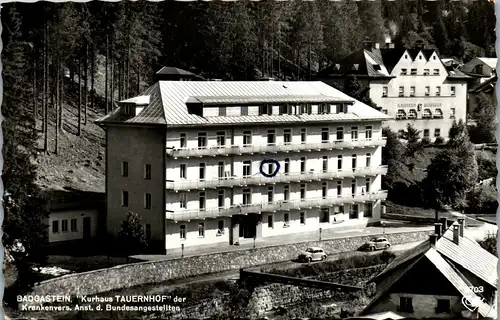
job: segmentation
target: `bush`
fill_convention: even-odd
[[[495,214],[498,207],[498,203],[496,189],[494,185],[481,185],[474,188],[474,190],[470,191],[467,196],[467,203],[466,212],[473,214]]]
[[[429,137],[424,137],[422,140],[422,144],[425,145],[430,145],[431,143],[431,141]]]
[[[444,144],[444,142],[445,142],[443,137],[440,136],[436,138],[434,143],[438,145]]]
[[[486,250],[492,254],[496,256],[498,256],[497,247],[497,239],[496,235],[492,235],[490,234],[482,241],[480,241],[478,242],[482,248]]]

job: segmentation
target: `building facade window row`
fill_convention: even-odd
[[[441,96],[442,91],[441,90],[441,86],[436,86],[434,91],[432,94],[431,90],[431,86],[425,86],[424,89],[424,94],[422,95],[416,95],[416,87],[414,86],[410,86],[409,89],[409,93],[410,94],[406,95],[405,90],[405,86],[399,86],[398,91],[398,97],[412,97],[433,96],[437,97]],[[389,92],[389,88],[388,86],[384,86],[383,88],[382,86],[382,97],[390,97]],[[451,86],[450,88],[449,95],[447,96],[452,96],[450,97],[456,96],[456,88],[455,86]]]
[[[432,110],[429,108],[423,108],[420,119],[443,119],[444,115],[441,108],[436,108]],[[417,109],[410,109],[407,111],[404,109],[398,109],[396,115],[396,119],[400,120],[413,119],[419,119]],[[449,116],[450,120],[455,118],[455,108],[450,108]]]
[[[143,169],[143,179],[146,180],[151,180],[152,174],[152,169],[151,164],[144,164]],[[129,177],[129,163],[126,161],[122,161],[121,166],[121,176],[124,177]]]
[[[143,200],[143,208],[148,210],[151,209],[152,203],[152,197],[151,193],[144,193]],[[129,207],[129,192],[127,191],[122,191],[121,196],[121,206],[125,208]]]
[[[56,234],[59,233],[64,232],[62,233],[69,232],[78,232],[78,219],[74,219],[53,220],[52,223],[52,233]],[[68,226],[68,222],[69,220],[69,224]]]
[[[407,75],[413,76],[417,75],[430,76],[430,75],[435,76],[439,76],[440,74],[440,69],[438,68],[432,68],[434,69],[426,68],[422,69],[414,68],[409,68],[411,69],[406,68],[402,68],[400,74],[402,76],[409,76]]]

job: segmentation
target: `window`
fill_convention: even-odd
[[[306,159],[305,157],[301,157],[300,162],[300,169],[301,171],[299,172],[304,173],[306,172]]]
[[[301,143],[306,143],[306,130],[307,129],[303,128],[301,130]]]
[[[341,196],[342,194],[342,181],[338,181],[337,184],[337,196]]]
[[[365,183],[365,191],[366,193],[370,193],[370,192],[371,179],[370,178],[366,178]]]
[[[450,313],[450,300],[448,299],[437,299],[437,303],[436,312],[437,314],[442,313]]]
[[[205,235],[205,229],[204,222],[200,222],[198,225],[198,236],[200,237],[204,237]]]
[[[401,75],[407,75],[407,70],[408,69],[405,68],[401,69]]]
[[[186,179],[186,164],[180,164],[180,178],[182,179]]]
[[[372,203],[365,203],[364,206],[364,217],[370,218],[373,217],[373,208]]]
[[[68,220],[62,220],[61,223],[61,231],[64,232],[68,232]]]
[[[328,190],[328,184],[327,182],[323,182],[322,185],[322,197],[324,200],[327,196]]]
[[[422,118],[426,119],[427,118],[432,118],[432,111],[431,113],[430,109],[424,109],[422,116]]]
[[[358,127],[351,127],[351,139],[354,141],[358,140]]]
[[[284,132],[284,143],[286,144],[290,144],[292,139],[291,129],[285,129]]]
[[[122,207],[128,207],[129,197],[128,191],[122,191]]]
[[[57,220],[55,221],[53,221],[52,224],[52,233],[59,233],[59,221]]]
[[[424,69],[424,73],[423,71],[424,76],[428,76],[430,74],[430,70],[428,69]]]
[[[71,219],[70,223],[71,231],[73,232],[77,232],[77,219]]]
[[[251,176],[251,161],[249,160],[245,160],[247,161],[243,161],[243,175],[244,177],[248,177]]]
[[[284,200],[287,201],[288,201],[290,197],[290,193],[289,186],[284,186]]]
[[[121,174],[122,177],[128,177],[128,162],[123,161],[122,163]]]
[[[243,131],[243,145],[246,146],[251,145],[252,143],[252,136],[251,131]]]
[[[412,298],[408,297],[400,297],[400,302],[399,311],[404,312],[413,312],[413,309]]]
[[[280,105],[279,108],[279,113],[280,115],[287,114],[291,114],[290,110],[289,109],[288,105]]]
[[[453,86],[449,89],[451,89],[451,96],[455,96],[456,95],[456,91],[455,86]]]
[[[186,148],[187,142],[186,138],[186,134],[185,133],[181,133],[180,136],[180,148]]]
[[[388,110],[387,109],[383,109],[382,112],[387,115],[388,114]]]
[[[339,104],[338,103],[336,112],[337,114],[342,113],[347,113],[348,111],[348,109],[347,104]]]
[[[186,225],[180,225],[180,238],[181,240],[185,240],[186,238]]]
[[[145,227],[145,231],[146,237],[148,241],[151,239],[151,226],[150,224],[146,224]]]
[[[274,199],[274,188],[273,186],[269,186],[268,189],[267,193],[267,197],[268,203],[272,203]]]
[[[318,114],[329,114],[330,112],[330,105],[326,104],[320,104],[318,107]]]
[[[207,133],[198,133],[198,149],[203,149],[207,147]]]
[[[416,87],[412,86],[410,88],[410,97],[415,97],[415,88]]]
[[[225,195],[225,191],[223,190],[219,190],[218,193],[218,208],[222,208],[226,205],[224,205]]]
[[[425,96],[430,96],[430,86],[426,86],[425,89]]]
[[[404,97],[404,88],[405,87],[401,86],[399,88],[399,97]]]
[[[217,135],[217,147],[224,147],[226,143],[226,133],[223,131],[221,131],[216,133]]]
[[[354,196],[356,193],[356,180],[352,180],[351,185],[351,194]]]
[[[368,153],[366,155],[366,167],[370,167],[371,165],[371,155],[372,154]]]
[[[243,189],[243,205],[246,205],[251,204],[251,190],[249,189]]]
[[[433,71],[433,75],[439,75],[440,73],[439,69],[434,69]]]
[[[355,154],[353,154],[351,160],[352,158],[352,166],[353,172],[357,167],[357,155]]]
[[[200,163],[199,166],[199,178],[200,180],[204,180],[205,178],[206,168],[205,163]]]
[[[329,208],[321,208],[320,211],[320,223],[328,223],[329,221]]]
[[[301,184],[300,187],[300,199],[303,200],[305,199],[306,195],[306,184]]]
[[[399,109],[396,114],[396,119],[406,119],[406,113],[403,109]]]
[[[151,194],[149,193],[145,193],[144,200],[144,208],[147,209],[151,209]]]
[[[289,158],[285,158],[284,163],[284,173],[287,174],[290,172],[290,160]]]
[[[219,116],[226,116],[227,108],[228,107],[222,106],[220,107],[219,108]]]
[[[340,214],[344,214],[344,206],[337,206],[339,207],[334,207],[334,213],[335,215]]]
[[[248,116],[248,106],[242,106],[241,109],[241,116]]]
[[[417,75],[417,69],[411,69],[411,75]]]
[[[220,179],[224,177],[224,170],[225,166],[224,162],[218,162],[218,178]]]
[[[354,204],[350,206],[349,217],[349,219],[358,219],[359,217],[358,204]]]
[[[151,164],[145,164],[144,169],[144,179],[149,180],[151,179]]]
[[[187,194],[185,193],[180,193],[180,201],[179,199],[180,204],[180,208],[185,208],[183,209],[187,208]]]
[[[218,234],[220,235],[224,234],[224,220],[218,220]]]
[[[434,136],[436,137],[440,137],[440,130],[441,129],[437,128],[435,130]]]
[[[327,156],[323,156],[322,166],[322,170],[323,172],[327,172],[328,170],[328,158]]]
[[[129,115],[132,113],[132,107],[129,105],[125,105],[124,108],[124,114]]]
[[[455,108],[451,108],[450,111],[450,118],[454,119],[455,118],[455,114],[456,110]]]
[[[442,119],[443,117],[443,113],[441,109],[440,108],[436,108],[438,109],[435,109],[434,116],[434,118],[437,118]]]
[[[305,212],[300,212],[299,217],[300,223],[301,225],[305,225],[306,221]]]
[[[340,127],[338,129],[337,127],[336,139],[339,141],[343,141],[344,138],[343,133],[343,129],[344,128]]]
[[[338,155],[337,160],[337,164],[338,170],[342,170],[342,155]]]
[[[274,226],[273,216],[272,214],[268,214],[268,228],[273,228]]]
[[[441,88],[442,87],[438,86],[436,88],[436,96],[440,96],[441,92]]]
[[[385,85],[382,89],[382,97],[387,97],[388,95],[388,87],[386,86]]]
[[[290,224],[289,213],[284,213],[284,227],[289,227]]]
[[[474,73],[479,74],[483,74],[483,65],[477,65],[474,69]]]
[[[270,145],[275,145],[276,141],[275,132],[275,130],[268,130],[267,139],[267,144]]]
[[[430,134],[430,130],[428,129],[424,129],[423,133],[424,137],[425,138],[429,138]]]
[[[204,191],[200,191],[202,192],[199,192],[199,209],[201,210],[205,210],[206,206],[206,193]]]
[[[272,115],[272,106],[268,105],[261,105],[263,106],[259,106],[259,114],[262,115]]]
[[[366,126],[365,129],[365,139],[367,140],[371,140],[372,138],[372,126]]]
[[[410,109],[408,114],[408,118],[411,119],[416,119],[417,117],[417,113],[415,109]]]
[[[327,128],[322,128],[321,136],[322,138],[322,142],[325,143],[329,142],[329,129]]]

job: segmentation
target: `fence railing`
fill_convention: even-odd
[[[261,175],[245,177],[231,177],[207,180],[193,180],[185,181],[181,180],[177,181],[166,181],[166,187],[167,189],[176,191],[198,189],[228,187],[254,185],[259,185],[308,181],[315,181],[330,180],[342,178],[349,178],[369,176],[384,175],[387,173],[387,165],[383,165],[381,166],[339,170],[322,172],[316,172],[312,171],[304,173],[299,173],[279,174],[271,178],[265,177]]]
[[[189,210],[181,209],[173,211],[167,210],[165,219],[177,221],[184,221],[209,218],[213,218],[243,214],[269,212],[297,210],[309,208],[328,207],[340,204],[349,203],[359,203],[370,202],[387,199],[387,190],[370,193],[346,195],[335,197],[313,198],[309,199],[287,200],[277,201],[268,203],[248,204],[240,204],[227,207],[209,208],[193,210]]]

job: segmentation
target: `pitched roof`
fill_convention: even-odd
[[[344,121],[381,120],[389,119],[388,116],[322,82],[307,82],[295,81],[291,82],[277,81],[264,82],[260,81],[159,81],[144,92],[140,96],[150,96],[150,103],[135,117],[129,119],[122,117],[118,109],[97,120],[97,124],[114,123],[154,124],[167,125],[171,127],[183,126],[237,124],[282,123]],[[227,104],[256,103],[288,102],[292,103],[299,102],[307,103],[330,102],[352,102],[353,104],[349,109],[349,113],[312,115],[305,114],[301,115],[242,116],[231,116],[205,117],[188,112],[187,103]],[[130,103],[135,100],[128,99],[124,102]]]
[[[491,58],[481,57],[477,57],[478,61],[479,60],[490,67],[490,68],[495,69],[496,69],[497,63],[497,58]]]
[[[163,67],[157,72],[155,73],[158,75],[174,75],[193,76],[197,76],[197,75],[193,73],[179,68],[173,67]]]
[[[495,89],[496,84],[497,80],[497,76],[495,76],[487,80],[475,87],[469,90],[469,92],[474,93],[487,92],[494,91]]]

